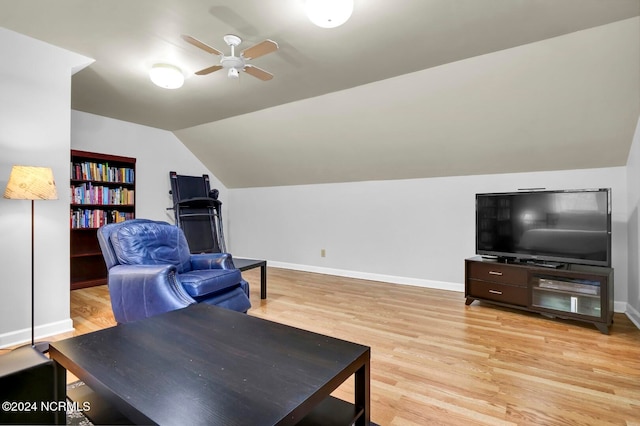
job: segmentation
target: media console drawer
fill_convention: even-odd
[[[526,269],[516,266],[492,262],[482,263],[484,262],[469,262],[467,265],[467,278],[470,279],[494,282],[499,283],[509,284],[512,286],[518,286],[527,287],[528,277]]]
[[[492,282],[473,280],[468,280],[468,296],[475,298],[491,300],[514,305],[527,306],[528,304],[528,289],[523,287],[508,285]]]

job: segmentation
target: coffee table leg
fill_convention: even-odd
[[[368,358],[364,365],[355,372],[355,403],[356,407],[363,407],[363,415],[358,418],[355,423],[356,426],[368,426],[370,423],[370,365]]]

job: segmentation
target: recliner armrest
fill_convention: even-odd
[[[176,280],[176,267],[172,265],[116,265],[109,270],[108,284],[110,292],[112,307],[116,321],[120,323],[126,323],[158,314],[186,307],[197,302],[184,290],[182,285]]]
[[[205,253],[201,254],[191,254],[191,264],[192,270],[213,269],[236,269],[233,263],[232,256],[230,253]]]

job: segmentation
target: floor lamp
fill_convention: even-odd
[[[36,167],[15,165],[12,168],[8,183],[3,197],[8,199],[31,200],[31,346],[35,348],[34,329],[35,331],[34,306],[34,200],[49,200],[58,199],[53,173],[51,168],[43,167]],[[39,348],[42,352],[46,351]]]

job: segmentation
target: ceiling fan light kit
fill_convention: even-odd
[[[149,73],[150,78],[153,83],[160,87],[168,89],[176,89],[181,87],[184,82],[184,76],[181,70],[176,66],[168,64],[154,64]]]
[[[229,68],[228,74],[228,78],[233,79],[239,79],[239,73],[237,69],[232,67],[233,68]]]
[[[316,25],[323,28],[335,28],[345,23],[350,17],[353,11],[354,5],[354,0],[306,0],[306,10],[308,18]]]

